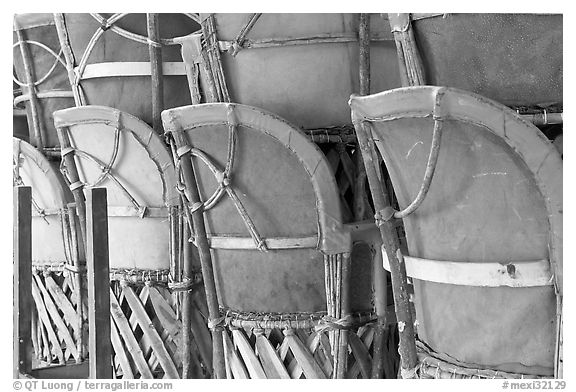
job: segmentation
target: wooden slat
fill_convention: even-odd
[[[321,346],[322,333],[318,333],[314,331],[308,338],[307,345],[315,360],[319,365],[322,369],[325,375],[330,378],[332,371],[333,367],[333,363],[329,357],[330,354],[325,352]]]
[[[54,351],[60,363],[64,363],[64,354],[60,345],[59,341],[53,328],[42,298],[40,291],[36,284],[36,280],[32,280],[32,295],[41,320],[46,330],[47,336],[48,334],[45,344],[48,348],[50,342],[52,346],[52,351]]]
[[[138,343],[132,332],[130,325],[119,304],[112,290],[110,290],[111,300],[111,314],[117,327],[132,358],[138,371],[140,372],[142,378],[148,379],[152,379],[153,376],[148,367],[146,360]]]
[[[227,360],[229,365],[230,371],[234,379],[248,379],[249,375],[242,362],[238,356],[234,348],[234,345],[225,330],[222,334],[223,336],[223,346],[226,360]]]
[[[329,338],[326,333],[321,333],[320,335],[320,339],[319,350],[322,351],[329,365],[329,368],[332,369],[334,365],[333,360]]]
[[[176,344],[178,351],[182,352],[182,323],[177,317],[171,306],[167,303],[165,299],[158,291],[155,287],[151,286],[149,289],[149,296],[156,315],[172,341]]]
[[[14,187],[13,192],[13,221],[14,225],[13,240],[13,254],[14,258],[13,271],[13,285],[14,289],[13,296],[14,303],[13,320],[13,329],[14,333],[13,340],[13,378],[18,378],[20,374],[29,374],[32,368],[32,362],[30,346],[31,337],[31,311],[33,307],[33,299],[29,296],[32,283],[32,239],[31,216],[31,187]]]
[[[364,346],[368,349],[369,349],[373,342],[375,335],[375,328],[368,328],[364,334],[359,336],[362,340],[364,342]]]
[[[387,378],[396,378],[396,374],[398,370],[399,362],[398,353],[397,348],[398,350],[397,343],[395,337],[395,332],[396,330],[394,326],[390,326],[385,329],[385,336],[387,352],[385,358],[385,373]]]
[[[252,379],[266,379],[266,374],[254,352],[250,344],[244,335],[242,331],[237,329],[232,329],[232,335],[240,353],[243,359],[247,369]]]
[[[41,344],[42,350],[41,357],[46,358],[47,363],[52,363],[52,354],[50,348],[50,344],[49,340],[47,336],[47,332],[41,319],[39,319],[38,326],[40,334],[41,340]]]
[[[153,327],[157,332],[164,345],[164,340],[162,336],[164,330],[162,327],[158,328],[158,323],[156,319],[154,314],[150,314],[147,308],[148,300],[150,299],[149,292],[149,285],[145,285],[139,288],[138,297],[147,314],[149,315]],[[157,357],[150,341],[147,335],[143,335],[140,341],[141,346],[144,344],[147,348],[148,361],[148,365],[153,372],[156,372],[163,367],[162,366]],[[169,355],[168,349],[165,344],[164,346]],[[176,362],[170,357],[176,366]]]
[[[43,297],[44,303],[49,314],[56,327],[56,332],[59,337],[65,342],[65,346],[66,350],[71,352],[75,359],[79,359],[78,352],[76,349],[76,345],[67,327],[61,317],[57,308],[44,285],[41,279],[38,275],[34,275],[37,284]]]
[[[54,280],[51,275],[47,275],[49,276],[45,276],[45,284],[52,297],[58,306],[59,310],[63,312],[65,321],[71,326],[75,334],[76,340],[78,340],[80,335],[79,332],[79,319],[78,315],[70,301],[58,285]]]
[[[265,335],[256,335],[256,348],[266,374],[267,378],[272,379],[289,379],[290,377],[283,364],[280,358]]]
[[[285,337],[288,341],[291,350],[302,369],[306,378],[309,379],[325,379],[326,377],[323,372],[315,361],[312,355],[308,350],[308,348],[295,336],[288,333]]]
[[[193,295],[193,298],[194,302],[201,313],[207,317],[209,313],[208,312],[208,306],[206,302],[206,296],[205,296],[203,288],[199,288]]]
[[[210,374],[212,371],[211,367],[212,361],[212,339],[207,325],[200,312],[197,308],[193,308],[191,314],[192,318],[191,327],[192,333],[203,361],[205,365],[209,368]]]
[[[131,366],[126,353],[115,325],[111,319],[111,339],[112,345],[122,371],[122,379],[133,379],[134,377]]]
[[[344,151],[339,154],[342,165],[343,170],[345,173],[350,184],[355,184],[354,180],[356,177],[354,174],[356,170],[356,166],[346,151]]]
[[[282,341],[282,342],[277,350],[279,358],[283,361],[285,361],[289,351],[289,342],[284,338]]]
[[[296,358],[292,358],[287,368],[288,371],[291,379],[300,379],[303,374],[303,370],[301,366],[299,364]]]
[[[109,291],[100,289],[103,282],[108,286],[109,278],[109,258],[108,235],[107,201],[105,188],[91,188],[86,190],[86,257],[88,289],[89,349],[90,360],[89,368],[90,378],[103,378],[108,379],[112,378],[113,372],[111,364],[112,346],[111,348],[110,301]]]
[[[148,358],[152,355],[153,358],[154,356],[152,352],[153,351],[148,338],[147,335],[142,335],[139,340],[139,346],[141,347],[144,357]],[[139,327],[139,321],[136,314],[129,305],[128,307],[130,310],[129,323],[133,332],[135,333]],[[138,297],[144,306],[148,299],[148,290],[145,291],[141,290]],[[124,289],[120,288],[119,302],[122,303],[126,301]]]
[[[40,340],[38,324],[38,319],[37,312],[35,307],[31,307],[31,335],[33,348],[36,358],[40,359],[41,355],[40,348],[41,347]],[[16,325],[14,325],[14,329],[16,332]],[[15,313],[17,308],[15,306]]]
[[[157,331],[154,327],[139,298],[136,296],[131,287],[127,286],[123,288],[125,298],[133,311],[144,334],[149,340],[154,352],[167,376],[171,378],[178,378],[179,376],[175,365],[165,347],[164,344]]]
[[[372,364],[372,360],[368,351],[366,347],[360,338],[354,333],[349,333],[348,336],[349,341],[348,342],[352,350],[352,353],[360,367],[363,378],[367,379],[371,377]]]

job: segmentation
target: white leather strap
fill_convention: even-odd
[[[87,64],[79,80],[83,80],[97,78],[122,76],[126,77],[133,76],[151,76],[151,68],[149,62],[104,62],[104,63]],[[163,76],[171,76],[186,75],[185,64],[182,62],[165,62],[162,64]]]
[[[492,287],[506,286],[511,287],[521,287],[544,286],[553,284],[553,277],[548,260],[479,263],[480,262],[457,262],[425,259],[408,256],[401,257],[405,264],[407,275],[415,279],[441,283],[471,286]],[[386,270],[390,270],[389,262],[384,249],[382,247],[383,265]]]

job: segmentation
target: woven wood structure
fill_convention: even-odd
[[[562,270],[562,160],[556,149],[536,127],[520,119],[514,111],[484,97],[452,88],[423,86],[398,89],[366,97],[352,97],[350,105],[366,165],[374,165],[376,154],[382,156],[389,171],[401,209],[382,208],[376,201],[378,224],[382,226],[396,219],[403,219],[408,243],[408,256],[397,251],[396,256],[414,282],[414,300],[418,325],[417,362],[402,374],[408,377],[506,377],[561,377]],[[379,179],[368,171],[373,197],[379,187]],[[485,193],[502,194],[500,202],[484,197]],[[459,236],[454,236],[453,227],[458,227]],[[444,298],[440,303],[429,298]]]

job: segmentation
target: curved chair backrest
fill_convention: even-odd
[[[75,72],[70,74],[72,78],[71,83],[76,90],[81,105],[102,105],[116,108],[135,116],[149,124],[153,124],[153,97],[159,87],[165,109],[190,104],[190,93],[187,87],[186,72],[179,47],[173,38],[189,35],[200,28],[196,17],[191,14],[158,14],[159,39],[149,39],[149,33],[147,29],[147,14],[104,14],[71,13],[56,15],[57,26],[60,31],[62,46],[69,51],[68,66],[73,67]],[[151,57],[149,45],[154,42],[161,55],[163,77],[158,84],[151,81]]]
[[[58,140],[52,117],[52,113],[57,110],[74,106],[73,97],[65,64],[61,54],[57,31],[51,14],[20,14],[14,16],[14,44],[13,53],[15,80],[22,89],[23,94],[15,98],[15,104],[25,103],[29,125],[30,143],[38,148],[59,146]],[[27,87],[31,83],[35,85],[34,90]]]
[[[563,16],[559,14],[523,14],[469,13],[465,14],[411,14],[411,25],[424,68],[426,84],[461,88],[488,97],[508,106],[533,107],[539,105],[561,104],[563,100]],[[399,29],[404,27],[392,26]]]
[[[555,148],[536,127],[523,121],[510,109],[477,95],[455,89],[425,86],[399,89],[365,97],[353,97],[350,102],[355,123],[364,123],[364,128],[384,159],[401,207],[409,205],[419,191],[431,148],[433,129],[442,123],[439,155],[430,188],[423,202],[415,212],[404,219],[409,254],[406,258],[406,271],[414,280],[418,336],[435,351],[476,367],[531,374],[550,375],[554,366],[556,304],[554,284],[562,294],[562,161]]]
[[[32,187],[32,230],[33,234],[32,251],[32,259],[34,263],[45,264],[61,264],[69,260],[70,256],[69,239],[64,237],[68,232],[65,228],[66,220],[65,216],[67,203],[73,202],[72,195],[65,184],[63,176],[59,172],[56,164],[50,162],[34,147],[26,142],[13,137],[13,177],[14,185],[24,185]]]
[[[237,311],[290,313],[322,311],[326,309],[323,260],[325,256],[351,252],[352,247],[350,233],[344,232],[339,195],[333,174],[323,154],[303,133],[275,115],[253,107],[237,104],[204,104],[163,111],[162,115],[165,130],[173,134],[182,132],[192,149],[193,163],[201,197],[204,201],[206,229],[211,246],[220,306]]]
[[[171,154],[160,137],[144,122],[128,114],[115,109],[97,106],[88,106],[57,111],[54,115],[56,127],[63,138],[67,139],[72,148],[62,150],[64,156],[69,153],[74,154],[81,184],[86,187],[98,186],[107,188],[109,223],[110,268],[137,269],[168,269],[170,259],[170,237],[169,216],[170,208],[179,206],[179,196],[176,190],[176,180]]]
[[[204,32],[212,35],[206,38],[208,53],[219,50],[224,78],[228,86],[231,101],[262,108],[278,114],[296,126],[306,128],[318,128],[350,124],[346,103],[350,94],[359,90],[359,50],[358,35],[360,15],[332,13],[317,14],[295,13],[266,13],[262,14],[230,13],[200,14]],[[395,46],[384,15],[372,14],[370,18],[371,50],[371,85],[374,92],[401,86],[399,77]]]

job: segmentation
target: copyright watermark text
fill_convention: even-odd
[[[566,388],[566,381],[558,380],[543,380],[521,381],[506,381],[508,380],[502,382],[502,389],[521,390],[561,390]]]
[[[141,390],[169,390],[173,389],[172,383],[164,381],[160,382],[150,382],[129,380],[115,381],[106,381],[84,380],[76,381],[72,382],[68,381],[40,380],[28,380],[22,381],[18,380],[13,382],[13,387],[16,392],[21,390],[28,391],[46,390],[55,391],[65,391],[69,392],[76,391],[119,391],[128,390],[132,391]]]

